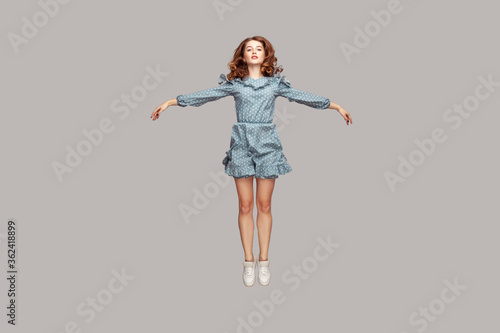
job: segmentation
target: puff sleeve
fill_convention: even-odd
[[[217,100],[227,96],[232,95],[233,91],[233,83],[227,79],[226,74],[220,74],[218,82],[219,86],[216,87],[198,91],[190,94],[181,94],[176,97],[177,104],[182,107],[189,106],[193,106],[197,107],[202,105],[208,102]]]
[[[294,102],[306,105],[313,108],[318,109],[324,109],[328,108],[330,104],[330,100],[325,97],[317,95],[293,88],[290,83],[286,76],[282,76],[279,81],[277,95],[287,98],[290,102]]]

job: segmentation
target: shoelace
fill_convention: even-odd
[[[268,267],[261,267],[261,272],[265,275],[269,274],[269,270]]]
[[[253,274],[252,270],[254,269],[251,267],[245,267],[245,269],[244,274],[248,276],[252,276]]]

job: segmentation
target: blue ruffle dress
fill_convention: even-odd
[[[256,79],[247,76],[242,79],[237,77],[230,81],[225,74],[221,74],[218,81],[219,86],[176,97],[178,105],[182,107],[189,106],[197,107],[209,102],[231,95],[235,101],[237,122],[233,125],[230,144],[222,163],[225,167],[225,173],[236,178],[245,178],[250,177],[276,179],[280,175],[284,175],[292,170],[283,152],[283,148],[277,132],[276,126],[273,122],[276,97],[281,96],[286,98],[291,102],[296,102],[317,109],[325,109],[329,107],[330,99],[293,88],[287,78],[278,74],[271,77],[263,77]]]

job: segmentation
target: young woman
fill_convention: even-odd
[[[293,170],[286,159],[273,119],[275,102],[276,97],[281,96],[298,103],[317,109],[333,109],[339,112],[349,126],[352,121],[351,116],[345,109],[326,98],[293,88],[287,78],[279,75],[283,69],[275,66],[277,61],[273,47],[268,40],[260,35],[244,39],[236,49],[232,61],[227,65],[231,72],[227,75],[221,74],[218,81],[219,86],[185,95],[179,95],[174,99],[168,100],[156,108],[150,117],[154,120],[159,118],[160,114],[170,106],[200,106],[210,101],[214,101],[230,95],[235,98],[237,121],[233,126],[229,148],[222,162],[225,167],[225,173],[234,178],[239,201],[238,223],[245,257],[243,264],[243,281],[246,286],[253,286],[256,279],[256,261],[252,251],[254,230],[253,207],[254,203],[253,178],[256,178],[257,227],[260,252],[258,263],[258,277],[260,285],[268,285],[271,277],[269,267],[268,252],[272,225],[271,200],[276,178]]]

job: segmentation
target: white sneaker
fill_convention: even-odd
[[[242,275],[244,284],[249,287],[253,286],[255,283],[256,278],[255,273],[256,264],[256,260],[252,261],[253,262],[245,261],[243,262],[244,270]]]
[[[269,260],[265,260],[267,261],[258,261],[259,265],[259,270],[258,274],[259,282],[262,286],[267,286],[270,282],[271,274],[269,268],[269,264],[270,264]]]

